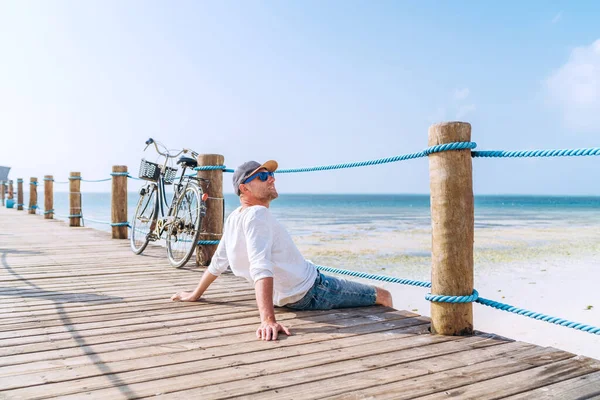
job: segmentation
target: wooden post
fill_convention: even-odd
[[[128,221],[127,210],[127,166],[112,166],[112,190],[111,213],[111,220],[113,224],[123,223]],[[122,226],[116,226],[112,225],[112,239],[128,239],[128,228],[126,225]]]
[[[472,162],[470,149],[439,152],[429,155],[432,232],[432,295],[468,296],[472,294],[473,288],[474,202],[472,184]],[[473,334],[473,326],[472,303],[455,303],[431,302],[431,333],[457,336]],[[433,125],[429,128],[428,145],[431,146],[454,142],[471,142],[471,124],[461,122],[448,122]]]
[[[209,184],[201,183],[204,193],[208,193],[207,206],[207,212],[203,219],[201,226],[201,233],[198,240],[220,240],[223,232],[224,203],[223,196],[223,170],[218,170],[198,171],[198,177],[209,180]],[[218,245],[199,245],[196,250],[196,265],[208,266],[215,251]],[[217,154],[204,154],[198,156],[198,166],[224,165],[224,156]]]
[[[53,219],[53,184],[54,180],[52,175],[45,175],[44,178],[44,219]]]
[[[5,183],[4,181],[0,181],[0,194],[2,201],[2,206],[6,205],[5,204],[5,194],[6,188]]]
[[[14,191],[13,182],[14,181],[10,180],[8,182],[8,196],[7,198],[12,200],[13,198],[14,200]]]
[[[70,195],[69,194],[70,202],[70,207],[69,226],[73,227],[77,227],[81,226],[81,218],[82,212],[81,203],[81,195],[80,188],[81,176],[80,172],[71,172],[69,177]]]
[[[30,191],[29,202],[28,213],[31,214],[36,214],[37,204],[37,177],[30,177]]]
[[[18,177],[17,182],[17,210],[23,210],[24,201],[23,198],[23,179]]]

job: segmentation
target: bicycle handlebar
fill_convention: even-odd
[[[167,158],[175,158],[182,154],[189,153],[195,158],[198,157],[199,154],[190,149],[185,148],[173,155],[169,153],[168,149],[165,153],[161,152],[158,146],[156,141],[153,140],[155,139],[149,138],[146,142],[146,146],[144,150],[145,152],[149,145],[154,144],[155,149],[157,153]]]

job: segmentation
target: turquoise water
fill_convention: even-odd
[[[365,230],[386,231],[393,230],[426,229],[430,227],[429,195],[383,194],[374,195],[362,194],[281,194],[271,205],[271,209],[275,216],[295,235],[310,234],[313,230],[336,232],[345,232],[355,230]],[[559,226],[564,224],[573,225],[600,225],[600,197],[588,196],[573,197],[561,196],[485,195],[487,196],[475,196],[475,219],[477,228],[491,228],[501,226]],[[110,222],[110,193],[98,193],[82,192],[82,208],[86,226],[109,231],[110,225],[93,222],[88,219]],[[57,219],[65,219],[69,213],[67,193],[55,192],[54,197],[54,207]],[[226,216],[240,204],[236,195],[225,194]],[[138,196],[136,192],[129,192],[128,197],[128,217],[130,220],[134,212]],[[38,204],[43,207],[43,195]],[[25,192],[25,204],[29,195]]]

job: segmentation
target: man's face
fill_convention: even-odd
[[[250,177],[255,176],[254,178],[249,182],[245,184],[250,191],[253,197],[260,201],[270,201],[275,199],[279,196],[275,187],[275,178],[271,173],[264,182],[260,176],[256,176],[255,175],[259,174],[261,172],[268,172],[264,167],[249,177]]]

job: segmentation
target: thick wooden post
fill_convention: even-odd
[[[30,177],[30,193],[29,200],[28,213],[31,214],[36,214],[37,204],[37,177]]]
[[[14,200],[14,191],[13,182],[14,181],[10,180],[8,182],[8,194],[7,198],[12,200],[13,198]]]
[[[128,222],[127,207],[127,166],[112,166],[112,190],[111,213],[111,220],[113,224],[119,224]],[[128,239],[128,229],[127,225],[112,225],[112,239]]]
[[[6,185],[4,181],[0,181],[0,195],[2,203],[2,206],[6,205],[5,204],[5,197]]]
[[[80,184],[81,182],[81,176],[80,172],[71,172],[69,178],[70,196],[69,194],[70,204],[69,226],[73,227],[77,227],[81,226],[81,216],[82,214]]]
[[[23,198],[23,179],[18,177],[17,182],[17,210],[23,210],[24,201]]]
[[[54,180],[52,175],[45,175],[44,178],[44,219],[53,219],[54,210],[53,207],[53,184]]]
[[[432,295],[468,296],[472,294],[473,288],[474,202],[472,184],[472,162],[470,149],[439,152],[429,155],[432,232]],[[431,332],[444,335],[470,335],[473,331],[472,303],[455,303],[431,302]],[[431,146],[454,142],[471,142],[471,125],[463,122],[448,122],[432,125],[429,129],[428,145]]]
[[[209,180],[208,184],[200,182],[204,192],[208,194],[207,205],[207,212],[201,224],[201,233],[198,240],[220,240],[223,232],[224,205],[223,190],[223,171],[219,168],[218,170],[198,171],[198,177]],[[199,245],[196,250],[196,265],[208,266],[215,251],[218,245]],[[198,166],[205,166],[224,165],[224,156],[217,154],[205,154],[197,156]]]

